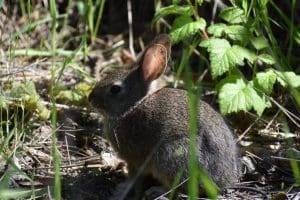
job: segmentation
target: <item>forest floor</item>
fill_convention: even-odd
[[[97,73],[101,68],[111,65],[121,65],[129,61],[126,43],[127,38],[126,34],[100,36],[89,49],[86,58],[82,53],[74,56],[73,61],[65,67],[62,66],[66,58],[72,56],[72,51],[59,53],[55,59],[56,70],[60,72],[59,86],[60,90],[57,94],[57,146],[61,160],[62,195],[63,199],[77,200],[108,199],[113,193],[117,185],[126,180],[126,163],[119,159],[108,143],[103,137],[102,126],[102,117],[89,107],[83,90],[92,86],[93,82],[91,77],[97,77]],[[219,199],[272,199],[276,200],[287,199],[295,200],[300,199],[300,187],[296,185],[295,180],[290,166],[291,160],[300,161],[299,132],[288,134],[282,133],[276,120],[258,118],[249,114],[231,117],[227,120],[243,121],[247,125],[242,128],[236,123],[229,123],[235,132],[241,148],[243,176],[238,184],[220,194]],[[36,189],[35,198],[40,199],[51,199],[54,181],[52,150],[52,131],[50,119],[42,120],[41,114],[29,108],[20,106],[15,99],[10,99],[8,110],[1,107],[1,126],[4,137],[0,139],[1,146],[0,169],[1,178],[9,175],[8,188]],[[43,105],[49,110],[51,105],[52,64],[52,57],[49,53],[51,22],[42,22],[33,27],[28,27],[29,20],[20,15],[20,10],[14,7],[8,12],[8,8],[2,8],[0,15],[0,36],[1,40],[0,53],[0,97],[5,95],[11,91],[12,85],[30,80],[34,82],[37,93]],[[81,38],[75,35],[79,33],[76,27],[68,26],[57,35],[58,44],[66,49],[75,49],[80,43]],[[50,16],[37,10],[32,11],[31,17],[32,21],[40,20],[42,15],[45,19]],[[22,131],[15,135],[8,134],[16,127]],[[178,194],[180,199],[188,199],[184,194]],[[296,158],[291,159],[289,155],[292,150]],[[5,124],[9,120],[15,119],[20,120]],[[33,49],[43,49],[37,52]],[[4,158],[4,153],[9,159]],[[10,136],[10,140],[4,139]]]

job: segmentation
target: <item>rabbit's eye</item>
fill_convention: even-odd
[[[122,89],[120,85],[112,85],[110,89],[110,93],[116,95],[114,94],[118,94],[121,90]]]

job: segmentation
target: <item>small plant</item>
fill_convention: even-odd
[[[160,8],[156,13],[153,20],[153,24],[159,22],[160,19],[173,15],[174,19],[170,27],[170,34],[174,44],[181,42],[183,46],[183,51],[181,61],[177,70],[177,78],[181,74],[190,70],[189,59],[195,49],[197,50],[200,59],[204,63],[208,63],[203,55],[208,55],[210,74],[215,83],[215,89],[218,94],[218,100],[220,108],[222,114],[228,114],[236,112],[244,112],[254,110],[260,117],[267,108],[271,108],[275,98],[274,89],[280,87],[284,92],[289,92],[293,99],[296,106],[300,107],[300,97],[299,93],[300,83],[300,75],[295,74],[296,68],[292,66],[296,64],[291,49],[296,41],[299,45],[299,29],[295,29],[293,23],[293,17],[290,19],[283,14],[273,1],[263,0],[264,1],[253,0],[249,1],[245,0],[233,1],[231,6],[222,10],[219,15],[219,22],[213,24],[209,24],[206,19],[200,16],[198,9],[205,2],[201,0],[195,1],[178,1],[174,0],[172,5]],[[190,134],[191,142],[190,173],[192,178],[189,182],[189,196],[192,198],[197,196],[197,181],[194,177],[198,173],[193,160],[196,156],[193,156],[194,132],[195,120],[196,116],[192,112],[198,108],[195,97],[199,98],[200,94],[194,91],[193,88],[199,88],[199,81],[192,83],[192,75],[185,76],[186,86],[189,92],[190,110]],[[283,19],[286,31],[291,33],[289,38],[287,56],[283,53],[274,35],[268,10],[269,7],[274,7]],[[215,199],[217,193],[211,182],[202,171],[200,174],[200,180],[209,196]],[[295,9],[295,1],[292,4],[292,17]],[[296,164],[292,163],[293,169],[298,169]],[[294,173],[297,178],[298,173]]]
[[[156,14],[153,21],[154,23],[163,17],[170,15],[176,15],[172,25],[170,33],[174,43],[183,42],[185,46],[188,46],[187,39],[194,45],[199,46],[201,53],[207,51],[209,56],[211,75],[214,80],[219,79],[218,84],[216,86],[221,113],[225,114],[242,111],[249,111],[253,109],[258,115],[262,115],[265,109],[271,107],[271,102],[269,98],[274,90],[274,86],[276,82],[289,91],[299,107],[300,104],[299,99],[300,76],[293,71],[293,67],[288,64],[288,59],[292,55],[283,55],[272,35],[273,34],[269,24],[269,19],[267,11],[268,1],[237,1],[238,3],[222,10],[219,17],[223,22],[208,25],[205,19],[201,18],[197,12],[197,8],[203,4],[203,1],[197,1],[193,4],[189,1],[184,4],[180,4],[176,1],[173,1],[173,5],[161,8]],[[251,75],[243,72],[243,68],[247,67],[251,71]]]

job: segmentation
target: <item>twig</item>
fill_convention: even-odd
[[[24,72],[26,69],[38,64],[46,60],[48,58],[44,58],[40,60],[37,60],[37,61],[26,66],[20,69],[15,70],[15,71],[0,75],[0,78],[4,78],[4,77],[13,75],[20,72]]]
[[[149,154],[147,156],[145,160],[137,172],[134,177],[132,177],[130,181],[122,193],[119,199],[122,200],[124,200],[127,195],[132,187],[133,187],[134,183],[136,182],[143,172],[147,165],[150,161],[156,151],[159,147],[163,141],[162,138],[153,148]]]
[[[218,6],[221,10],[227,7],[221,0],[214,0],[214,3],[212,13],[212,23],[214,21],[216,14],[216,13]]]
[[[237,142],[240,142],[244,137],[256,123],[260,118],[259,117],[257,118],[256,119],[243,133],[238,137]]]
[[[63,104],[56,104],[56,107],[62,109],[69,109],[67,110],[73,109],[77,110],[81,112],[85,112],[89,110],[85,107],[80,107],[72,105],[71,106]],[[47,106],[52,106],[52,103],[45,101],[42,102],[42,103]]]
[[[60,166],[60,169],[70,168],[74,169],[91,168],[102,168],[108,166],[100,163],[88,164],[82,163],[78,163],[80,164],[74,164],[70,165]],[[45,167],[33,168],[27,168],[21,169],[25,171],[34,170],[32,169],[37,170],[46,170],[53,169],[53,166],[49,167]]]
[[[280,112],[280,110],[278,110],[275,115],[274,115],[270,121],[267,125],[265,129],[269,129],[269,128],[274,121],[277,117]]]
[[[189,178],[188,178],[184,180],[178,184],[173,188],[161,195],[155,198],[154,200],[158,200],[162,198],[163,197],[164,197],[173,191],[181,186],[188,181]]]
[[[300,160],[298,159],[287,158],[283,157],[275,156],[271,156],[272,159],[274,159],[286,161],[293,161],[300,162]]]
[[[69,165],[73,164],[71,162],[69,149],[68,140],[66,135],[65,134],[65,139],[67,152],[69,164]]]
[[[132,5],[131,0],[127,0],[127,7],[128,17],[129,33],[129,48],[131,53],[134,58],[135,59],[136,59],[136,55],[134,50],[133,41],[133,34],[132,19]]]
[[[233,186],[235,187],[230,187],[230,189],[238,189],[249,190],[257,192],[263,195],[267,195],[265,194],[267,193],[259,189],[251,187],[239,186]]]
[[[295,114],[292,113],[281,105],[271,97],[268,98],[285,114],[298,128],[300,128],[300,124],[297,123],[296,120],[300,121],[300,117],[299,119]]]

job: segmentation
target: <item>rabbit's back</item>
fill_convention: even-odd
[[[177,173],[184,167],[183,179],[188,177],[186,165],[188,161],[188,151],[189,143],[188,132],[189,114],[188,107],[187,92],[183,90],[168,88],[164,88],[154,93],[147,96],[117,120],[113,119],[109,120],[106,127],[111,141],[115,149],[119,152],[120,156],[126,160],[130,169],[137,170],[148,160],[144,172],[151,174],[167,186],[170,187]],[[238,176],[237,159],[237,149],[231,132],[222,117],[206,103],[201,101],[199,106],[198,115],[197,156],[199,163],[208,173],[217,184],[218,186],[222,188],[236,181]]]

